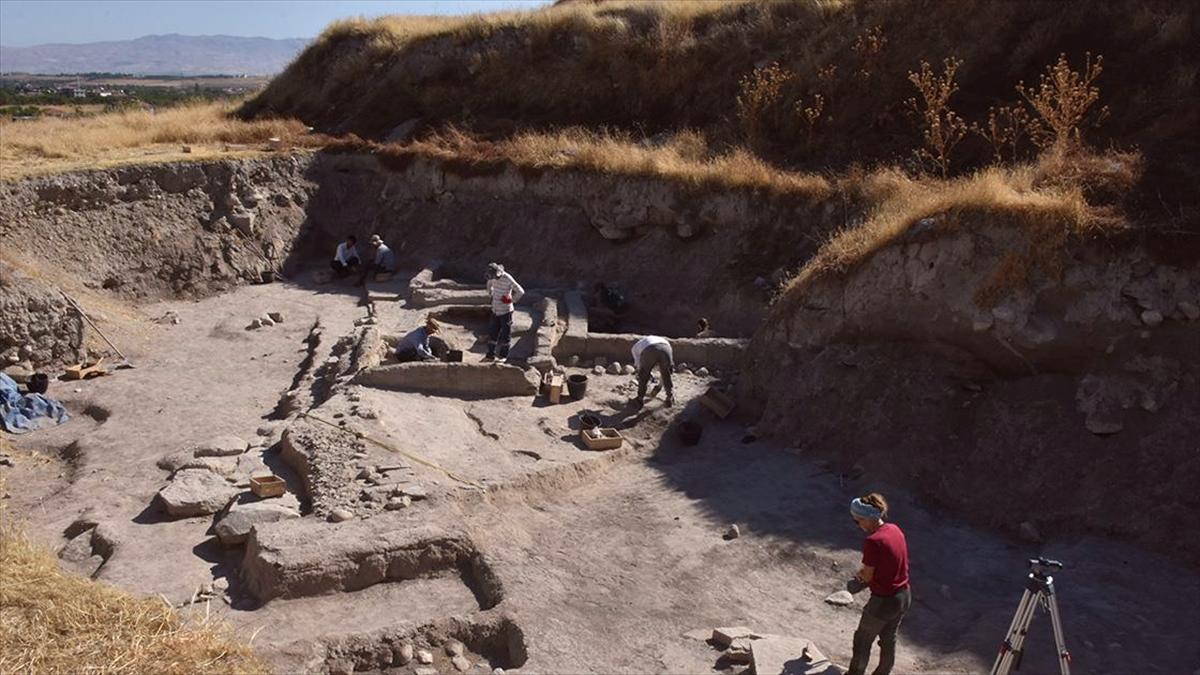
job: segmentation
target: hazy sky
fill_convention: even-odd
[[[280,38],[313,37],[334,19],[350,16],[375,16],[385,14],[460,14],[515,9],[532,9],[547,4],[548,0],[0,0],[0,45],[16,47],[48,43],[78,43],[130,39],[150,34],[229,35]]]

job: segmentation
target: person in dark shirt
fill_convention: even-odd
[[[908,568],[908,552],[905,536],[897,525],[884,521],[889,507],[881,494],[872,493],[853,500],[850,506],[851,514],[859,528],[868,534],[864,542],[862,567],[847,586],[853,594],[865,587],[870,589],[871,597],[864,607],[859,625],[853,637],[853,654],[847,675],[864,675],[868,663],[873,642],[878,638],[881,658],[872,675],[889,675],[894,665],[896,636],[898,628],[911,603]]]

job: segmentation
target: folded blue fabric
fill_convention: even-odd
[[[22,434],[63,423],[70,419],[62,403],[40,394],[27,394],[23,395],[19,392],[17,383],[8,376],[0,372],[0,425],[4,430],[14,434]]]

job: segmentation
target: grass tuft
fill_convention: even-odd
[[[64,572],[53,554],[32,543],[10,523],[0,525],[0,639],[0,673],[76,673],[181,675],[200,672],[215,674],[245,674],[268,673],[266,666],[253,655],[249,645],[237,643],[227,630],[207,618],[190,625],[161,600],[136,598],[115,588]]]

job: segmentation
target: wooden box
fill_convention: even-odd
[[[732,412],[736,405],[734,399],[727,394],[715,388],[709,388],[707,392],[701,396],[700,403],[710,410],[719,418],[724,419]]]
[[[619,448],[623,443],[624,439],[621,433],[615,428],[601,428],[585,429],[580,432],[586,446],[592,450],[606,450]]]
[[[275,497],[282,496],[286,491],[286,485],[284,480],[277,476],[273,475],[265,475],[263,476],[252,476],[250,479],[250,485],[252,493],[261,498]]]
[[[550,403],[555,404],[560,403],[564,384],[564,380],[563,375],[553,372],[547,372],[543,378],[543,393],[547,396]]]

